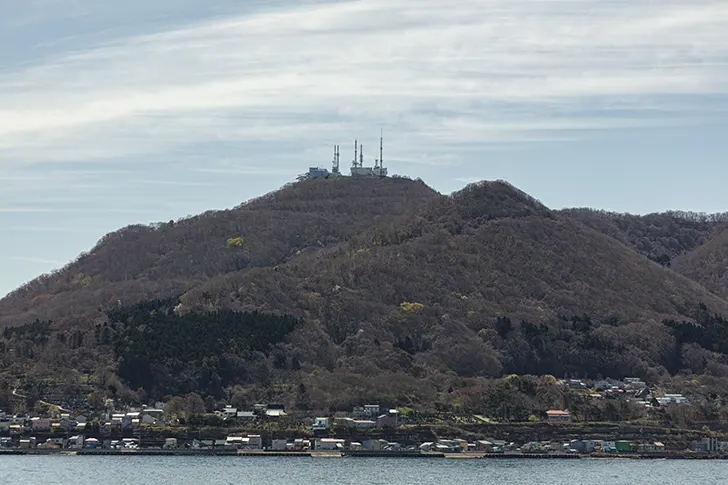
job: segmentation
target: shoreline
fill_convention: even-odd
[[[614,460],[628,459],[632,460],[657,459],[688,460],[727,460],[728,455],[722,454],[678,452],[634,453],[602,453],[580,454],[552,453],[424,453],[398,452],[318,451],[295,452],[273,451],[209,450],[171,449],[167,450],[151,449],[134,450],[54,449],[43,450],[33,449],[8,449],[0,451],[0,457],[7,456],[193,456],[264,457],[313,458],[318,457],[341,458],[379,458],[446,459],[535,460],[572,460],[585,459]]]

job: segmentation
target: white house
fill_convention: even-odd
[[[323,431],[328,429],[329,427],[329,418],[327,417],[316,417],[313,425],[311,429],[314,431]]]
[[[75,435],[70,438],[68,442],[68,447],[72,449],[79,449],[83,448],[84,442],[84,436],[80,435]]]
[[[345,440],[341,439],[329,438],[321,438],[315,440],[315,449],[318,451],[333,451],[344,450]]]

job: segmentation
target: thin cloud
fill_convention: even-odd
[[[15,213],[19,214],[28,213],[51,213],[60,211],[56,208],[46,207],[0,207],[0,213],[8,213],[12,214]]]
[[[49,265],[60,266],[58,267],[65,265],[67,262],[57,260],[34,257],[18,256],[14,256],[9,259],[16,261],[45,265]]]
[[[700,96],[728,94],[728,5],[721,1],[593,1],[463,0],[455,10],[446,0],[432,0],[423,5],[403,0],[371,0],[366,2],[344,1],[266,10],[151,35],[133,37],[64,56],[32,68],[0,75],[0,159],[33,162],[40,160],[91,161],[185,151],[187,147],[219,142],[268,143],[268,154],[276,143],[319,143],[322,133],[346,141],[356,127],[390,127],[420,155],[452,143],[532,143],[589,136],[588,132],[657,126],[665,122],[640,110],[645,98],[650,111],[661,110],[671,123],[694,124],[673,105],[672,97],[692,96],[700,113]],[[634,110],[632,120],[602,106],[610,100],[623,100]]]

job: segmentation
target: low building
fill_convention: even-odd
[[[571,416],[569,410],[546,410],[547,420],[550,422],[566,422],[571,421]]]
[[[661,406],[678,405],[689,404],[688,399],[681,394],[677,393],[667,393],[660,397],[655,398],[660,405]]]
[[[262,450],[263,448],[262,438],[261,435],[247,435],[247,442],[244,441],[245,445],[246,445],[247,449],[254,450]]]
[[[269,448],[273,451],[286,451],[288,450],[289,440],[283,439],[273,439],[271,443],[271,448]]]
[[[92,449],[96,449],[96,448],[100,447],[100,443],[98,439],[94,438],[88,438],[84,440],[84,447]]]
[[[337,451],[344,450],[345,444],[345,440],[341,439],[331,438],[320,438],[315,440],[315,447],[316,451]]]
[[[19,440],[19,448],[22,449],[34,449],[36,446],[36,439],[34,438],[30,438],[28,439],[23,439]]]
[[[314,423],[311,428],[313,432],[320,431],[325,431],[329,429],[329,418],[327,417],[316,417],[314,421]]]
[[[83,448],[84,442],[84,436],[80,435],[74,435],[69,439],[68,443],[68,447],[72,449],[79,449]]]
[[[163,447],[165,449],[174,449],[178,448],[178,442],[177,438],[166,438]]]
[[[600,443],[600,451],[605,452],[613,452],[617,451],[616,446],[616,441],[613,441],[605,440]]]
[[[615,448],[617,452],[631,452],[632,450],[632,443],[629,441],[624,440],[620,440],[615,443]]]
[[[489,453],[494,452],[495,448],[494,444],[487,440],[476,440],[473,444],[473,449],[476,451],[485,452]]]
[[[33,431],[38,432],[43,432],[51,430],[51,420],[49,419],[35,417],[31,419],[31,427]]]
[[[569,448],[574,450],[580,453],[590,453],[594,452],[596,448],[596,444],[594,440],[572,440],[569,444]]]
[[[376,428],[394,428],[398,426],[399,422],[399,412],[395,409],[389,409],[387,413],[379,416],[376,421]]]
[[[237,417],[238,421],[252,421],[256,419],[256,416],[254,411],[238,411],[237,413]]]

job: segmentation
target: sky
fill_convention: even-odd
[[[644,213],[674,209],[713,212],[728,211],[728,135],[728,3],[724,0],[259,0],[22,0],[0,0],[0,296],[38,275],[59,268],[93,246],[104,234],[130,224],[172,220],[212,209],[228,208],[282,186],[313,165],[329,166],[334,143],[341,145],[343,166],[353,157],[353,139],[359,138],[369,165],[375,159],[380,129],[385,130],[384,158],[390,172],[421,179],[444,194],[477,180],[505,179],[554,208],[587,206],[621,212]]]

